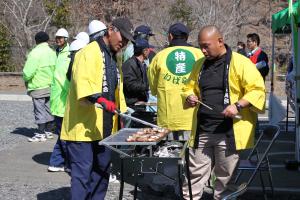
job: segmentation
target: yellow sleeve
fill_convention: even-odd
[[[148,79],[150,90],[152,95],[156,96],[157,94],[157,86],[159,75],[158,57],[158,53],[153,59],[151,63],[148,68],[147,73]]]
[[[257,70],[255,65],[249,60],[245,60],[243,65],[242,72],[242,77],[241,81],[242,87],[245,91],[244,93],[245,95],[241,98],[248,101],[254,108],[255,109],[252,108],[253,111],[258,112],[264,112],[265,106],[265,97],[266,99],[265,92],[265,85],[262,77],[258,70]]]
[[[199,97],[200,97],[200,92],[198,84],[198,81],[199,73],[203,63],[203,59],[199,59],[201,60],[196,61],[193,67],[193,69],[186,83],[183,88],[182,97],[184,100],[185,101],[188,96],[191,95],[195,95]]]
[[[97,51],[97,48],[93,48],[83,49],[85,51],[78,52],[75,56],[72,72],[72,79],[74,82],[77,100],[97,93],[101,93],[102,91],[102,82],[103,66],[102,58],[101,56],[99,46]]]
[[[119,89],[118,94],[119,92],[118,96],[119,102],[118,101],[120,111],[122,112],[126,112],[127,111],[127,107],[124,94],[123,92],[124,84],[124,80],[123,73],[121,67],[118,67],[120,74],[120,82]]]

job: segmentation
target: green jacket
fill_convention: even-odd
[[[49,88],[51,84],[53,75],[54,68],[56,60],[56,58],[55,51],[50,48],[48,44],[49,43],[44,42],[44,43],[39,44],[28,54],[27,59],[25,65],[23,69],[23,78],[27,86],[28,91],[36,90],[40,89]]]
[[[56,63],[55,68],[52,85],[51,84],[50,104],[50,108],[52,115],[62,117],[64,116],[66,100],[67,98],[69,87],[69,82],[66,76],[70,61],[70,56],[69,47],[68,43],[58,54],[57,60]]]

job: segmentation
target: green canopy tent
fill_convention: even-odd
[[[289,8],[286,8],[272,15],[272,23],[271,25],[273,34],[284,34],[291,33],[291,25],[290,27],[291,21],[291,16],[289,13]],[[296,17],[297,21],[300,22],[300,18],[299,11],[300,13],[299,1],[295,2],[292,7],[293,9],[293,13]]]
[[[275,89],[273,88],[274,78],[274,63],[275,41],[275,34],[292,34],[293,54],[293,63],[294,67],[293,68],[295,76],[294,79],[296,83],[296,96],[294,100],[295,104],[296,128],[296,138],[295,153],[295,157],[298,162],[300,161],[300,61],[299,48],[300,46],[298,38],[300,38],[300,5],[299,0],[293,4],[291,0],[289,0],[289,7],[282,10],[272,15],[272,31],[273,35],[272,40],[272,60],[271,83],[271,93]]]

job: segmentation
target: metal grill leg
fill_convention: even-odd
[[[123,174],[124,171],[123,166],[123,162],[124,162],[122,158],[121,157],[121,162],[120,177],[120,187],[119,196],[119,200],[122,200],[123,195],[124,183],[124,172]]]
[[[183,173],[181,172],[183,172],[182,167],[182,165],[178,164],[178,174],[179,186],[180,198],[183,199],[183,192],[182,188],[183,182],[182,177]]]
[[[189,148],[187,148],[185,152],[186,169],[186,174],[188,183],[188,187],[190,198],[190,200],[194,200],[192,198],[193,195],[192,194],[192,189],[190,176],[189,163]]]
[[[137,198],[137,191],[138,185],[139,184],[135,183],[134,190],[134,200],[138,199]]]

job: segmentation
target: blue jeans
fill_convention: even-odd
[[[71,166],[71,200],[104,200],[108,187],[109,175],[110,167],[111,151],[103,146],[99,146],[98,143],[100,141],[86,142],[81,142],[67,141],[67,147],[69,155],[69,159]]]
[[[69,167],[67,161],[67,153],[66,142],[62,140],[60,140],[60,136],[62,123],[63,118],[55,116],[56,131],[55,132],[58,136],[57,142],[56,143],[53,149],[53,151],[50,158],[49,164],[50,166],[59,167],[65,167],[63,166]]]

